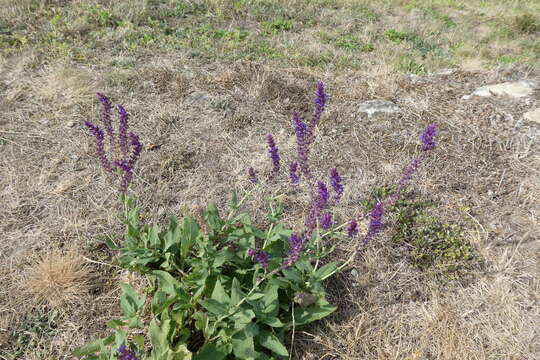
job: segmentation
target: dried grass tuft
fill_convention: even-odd
[[[23,280],[21,284],[23,294],[31,298],[26,301],[30,300],[39,305],[45,304],[51,307],[55,308],[76,303],[87,293],[91,284],[92,272],[90,268],[81,255],[77,253],[73,250],[63,251],[56,249],[48,252],[40,256],[28,266]]]

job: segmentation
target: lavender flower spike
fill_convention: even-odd
[[[357,219],[352,219],[348,227],[347,228],[347,233],[349,238],[351,239],[355,237],[358,233],[358,224],[356,220]]]
[[[308,131],[307,126],[302,120],[297,112],[293,112],[293,121],[294,125],[297,144],[297,154],[300,165],[301,171],[307,176],[309,172],[308,157]]]
[[[318,185],[317,183],[318,189],[321,205],[321,210],[325,207],[327,202],[328,202],[330,196],[326,186],[324,182],[318,181]]]
[[[130,143],[133,147],[133,151],[129,160],[128,165],[128,166],[132,168],[138,159],[142,150],[143,145],[142,144],[139,139],[139,137],[135,134],[131,132],[129,134],[130,139]]]
[[[434,123],[427,126],[424,131],[420,138],[422,142],[422,151],[427,151],[431,150],[437,146],[436,141],[435,143],[434,138],[436,135],[436,126]]]
[[[309,134],[308,145],[312,142],[313,133],[314,129],[318,124],[325,107],[327,99],[327,95],[325,92],[323,81],[317,81],[317,85],[315,93],[315,101],[314,99],[315,108],[308,130]]]
[[[296,161],[291,161],[290,166],[290,175],[291,183],[295,185],[298,184],[299,181],[299,177],[297,172],[298,166],[298,165]]]
[[[120,116],[119,120],[119,124],[118,135],[121,154],[126,159],[128,152],[128,140],[127,135],[128,123],[129,115],[122,105],[117,105],[118,112]]]
[[[336,197],[336,202],[339,202],[343,193],[344,189],[344,187],[342,183],[341,182],[342,180],[336,168],[332,168],[330,172],[330,182],[336,194],[335,199]]]
[[[253,257],[254,257],[257,262],[260,263],[264,270],[268,270],[268,263],[269,257],[270,257],[266,251],[257,250],[249,249],[247,253],[248,256]]]
[[[293,265],[297,261],[301,254],[303,249],[304,242],[303,238],[299,236],[294,232],[289,239],[289,252],[287,258],[282,265],[282,269],[286,269]]]
[[[96,151],[97,155],[101,162],[104,169],[110,172],[112,169],[111,163],[107,157],[104,146],[104,134],[102,130],[97,126],[85,120],[85,125],[89,128],[92,134],[96,139]]]
[[[123,344],[116,350],[118,354],[118,360],[138,360],[134,353],[129,349],[128,349],[126,345]]]
[[[368,231],[364,237],[363,242],[362,240],[361,246],[366,246],[369,242],[376,234],[380,232],[382,228],[382,224],[381,220],[384,213],[384,207],[383,203],[379,202],[374,207],[370,213],[370,218],[371,218]]]
[[[112,104],[110,100],[103,94],[98,92],[97,95],[100,102],[103,106],[103,109],[101,115],[101,119],[103,123],[106,132],[109,138],[111,149],[114,149],[115,137],[112,125],[111,114]]]
[[[269,147],[269,153],[272,160],[273,166],[273,173],[274,175],[278,173],[280,168],[280,157],[279,152],[272,135],[271,134],[267,134],[267,143]]]
[[[248,170],[249,179],[251,183],[255,184],[259,182],[258,181],[255,171],[251,166]]]
[[[321,224],[322,229],[327,230],[332,226],[332,215],[330,212],[326,212],[328,213],[323,214],[320,224]]]

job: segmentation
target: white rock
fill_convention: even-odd
[[[540,108],[537,108],[524,113],[523,118],[528,121],[540,123]]]
[[[477,88],[471,95],[466,95],[462,98],[466,100],[469,99],[473,96],[487,97],[494,96],[508,96],[517,98],[524,97],[531,95],[535,89],[537,85],[533,82],[528,80],[520,80],[522,81],[500,83],[500,84],[489,85]]]
[[[394,103],[390,101],[382,100],[371,100],[363,103],[359,105],[359,111],[367,113],[369,118],[376,113],[393,113],[398,112],[401,110],[399,106]]]

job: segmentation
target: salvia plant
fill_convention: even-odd
[[[343,179],[336,168],[329,169],[328,179],[318,179],[309,166],[310,147],[314,141],[316,127],[326,106],[327,96],[323,83],[318,81],[316,89],[313,114],[309,121],[303,121],[298,113],[293,114],[293,125],[297,140],[296,157],[290,164],[286,179],[294,187],[304,180],[312,194],[303,229],[289,229],[282,221],[284,211],[279,202],[272,201],[267,227],[257,227],[242,206],[252,190],[247,191],[240,199],[234,191],[226,217],[222,215],[214,203],[210,203],[200,217],[171,218],[167,228],[161,229],[155,225],[141,223],[135,201],[126,194],[133,172],[133,167],[140,154],[142,146],[137,135],[127,132],[127,113],[121,105],[117,107],[120,119],[118,130],[114,131],[111,121],[111,102],[101,93],[98,97],[103,106],[102,121],[104,130],[95,124],[85,123],[96,140],[96,155],[106,171],[117,171],[121,176],[120,193],[126,210],[125,217],[126,232],[124,240],[119,246],[108,242],[118,253],[117,261],[119,266],[147,277],[152,287],[142,294],[127,284],[123,284],[120,305],[124,316],[106,323],[113,331],[108,337],[94,341],[76,350],[75,355],[89,359],[156,360],[283,359],[291,356],[285,344],[291,331],[323,318],[337,309],[327,301],[323,282],[347,266],[358,252],[381,230],[384,211],[398,199],[425,157],[425,153],[435,147],[435,125],[429,125],[421,136],[422,153],[405,168],[393,197],[385,203],[376,203],[368,215],[369,227],[362,239],[355,240],[359,232],[358,219],[352,219],[341,225],[335,224],[330,205],[340,202],[345,189]],[[334,249],[323,240],[328,237],[349,241],[354,250],[346,262],[328,262],[326,258]],[[279,149],[272,135],[266,136],[271,167],[268,180],[274,181],[282,175]],[[247,172],[252,189],[265,184],[252,167]],[[108,152],[105,145],[105,134],[109,139]]]

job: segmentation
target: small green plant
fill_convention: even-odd
[[[408,35],[406,32],[398,31],[394,29],[388,29],[390,30],[385,31],[384,36],[386,39],[395,43],[400,43],[407,39]]]
[[[513,20],[514,26],[519,33],[530,34],[540,30],[540,20],[531,14],[522,14],[524,15],[516,16]]]
[[[415,74],[419,75],[423,75],[427,73],[427,71],[424,64],[419,63],[413,58],[409,56],[402,56],[399,60],[399,68],[402,72]]]
[[[4,359],[19,359],[23,357],[28,349],[37,349],[52,338],[56,332],[60,315],[57,311],[46,311],[39,309],[25,315],[19,322],[16,328],[11,331],[10,335],[9,348],[2,349],[0,356]]]
[[[433,215],[428,214],[427,208],[434,206],[433,202],[403,200],[396,203],[397,215],[396,233],[392,239],[397,243],[404,243],[411,247],[412,251],[410,256],[412,263],[422,269],[434,267],[440,267],[446,272],[455,272],[466,268],[474,258],[474,249],[464,238],[462,228],[458,225],[445,223]]]
[[[262,22],[262,26],[265,31],[266,32],[273,35],[277,34],[279,32],[285,31],[289,31],[293,29],[294,25],[293,21],[288,19],[277,19],[275,20]]]

